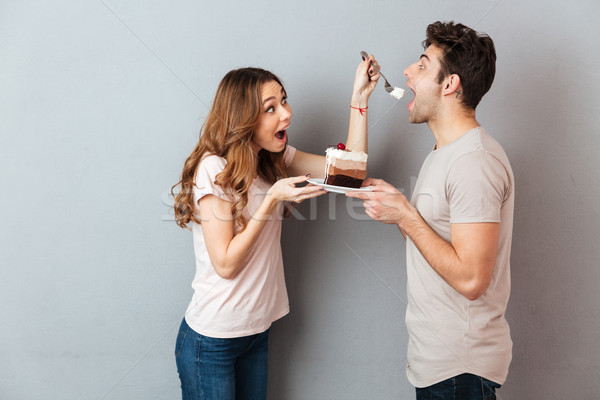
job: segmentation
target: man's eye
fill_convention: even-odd
[[[423,70],[424,69],[424,65],[420,64],[418,65],[420,70]]]

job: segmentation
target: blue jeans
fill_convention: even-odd
[[[501,385],[476,375],[470,374],[462,374],[425,388],[416,388],[416,400],[496,400],[495,390],[501,386]]]
[[[259,334],[243,337],[227,339],[214,338],[201,335],[190,328],[184,319],[181,324],[176,342],[175,351],[176,362],[181,384],[183,400],[266,400],[268,362],[268,338],[269,330]]]

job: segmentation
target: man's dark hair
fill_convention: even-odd
[[[451,74],[458,74],[462,85],[462,92],[460,99],[465,106],[475,109],[483,96],[490,88],[494,79],[496,57],[495,48],[492,40],[487,34],[479,34],[472,29],[460,23],[456,24],[452,21],[448,22],[437,21],[428,26],[426,32],[426,39],[422,44],[426,50],[431,44],[443,49],[443,55],[440,60],[441,66],[438,78],[438,83],[442,82],[444,78]]]

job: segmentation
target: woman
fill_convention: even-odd
[[[177,339],[175,352],[184,400],[266,399],[268,334],[271,323],[289,313],[280,244],[281,218],[284,213],[283,202],[298,202],[326,193],[318,186],[295,187],[310,176],[322,176],[324,169],[325,157],[301,152],[287,145],[287,131],[292,113],[281,81],[272,73],[258,68],[244,68],[228,72],[219,85],[212,107],[205,121],[199,142],[185,163],[180,181],[174,187],[182,185],[175,201],[175,218],[181,228],[191,224],[196,260],[196,274],[192,284],[194,294],[183,319]],[[369,66],[376,61],[372,56],[358,65],[352,96],[350,124],[347,145],[354,150],[367,151],[367,101],[380,76]]]

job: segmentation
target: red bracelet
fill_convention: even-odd
[[[364,111],[365,113],[368,108],[368,106],[364,108],[349,106],[353,109],[355,109],[359,110],[359,111],[362,117]]]

